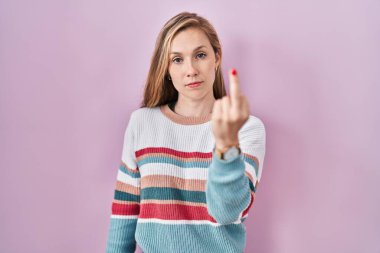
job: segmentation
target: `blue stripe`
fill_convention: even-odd
[[[256,191],[255,187],[250,179],[248,177],[249,183],[249,185],[252,192],[253,190],[254,194]]]
[[[206,203],[206,196],[205,192],[201,191],[191,191],[173,188],[153,187],[148,187],[150,188],[145,188],[141,190],[141,199],[148,200],[146,199],[168,200],[176,200],[193,202],[202,203]]]
[[[161,224],[153,222],[143,223],[138,222],[135,237],[138,245],[139,245],[143,252],[163,252],[202,253],[216,253],[227,252],[242,253],[246,244],[246,230],[244,224],[230,224],[216,227],[206,224],[189,225],[187,224]]]
[[[211,162],[211,158],[207,161],[191,161],[187,162],[185,161],[181,161],[171,157],[147,157],[138,161],[138,167],[142,167],[144,165],[148,163],[163,163],[172,164],[179,167],[184,168],[195,168],[193,167],[202,168],[208,168]]]
[[[116,190],[115,189],[114,195],[114,199],[118,200],[131,201],[138,202],[140,201],[140,197],[137,195],[132,194]]]
[[[133,172],[128,171],[126,167],[124,166],[126,165],[120,164],[119,169],[120,170],[124,173],[132,177],[133,178],[140,178],[140,172],[136,171],[135,173]]]
[[[125,219],[111,218],[110,221],[108,236],[106,248],[106,253],[130,252],[135,252],[136,248],[135,235],[135,228],[137,223],[137,219]]]

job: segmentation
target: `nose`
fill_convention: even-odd
[[[197,76],[198,75],[198,71],[196,67],[194,62],[192,60],[188,61],[188,62],[186,66],[186,76],[189,77]]]

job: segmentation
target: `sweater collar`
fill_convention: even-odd
[[[168,104],[166,104],[160,106],[160,109],[163,114],[172,121],[179,124],[186,125],[191,125],[202,124],[210,121],[212,116],[212,113],[211,113],[207,115],[198,117],[190,116],[186,116],[180,115],[171,110]]]

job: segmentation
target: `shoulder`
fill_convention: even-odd
[[[250,146],[252,143],[265,143],[266,137],[266,133],[265,126],[262,120],[256,116],[250,115],[248,119],[239,131],[238,137],[241,144],[247,144],[247,142]]]
[[[154,107],[150,108],[146,107],[141,107],[143,108],[138,108],[132,111],[131,116],[131,118],[137,119],[145,117],[150,114],[155,112],[158,108],[159,107]]]
[[[250,114],[248,119],[242,127],[240,131],[242,132],[253,131],[260,132],[264,132],[265,134],[265,126],[262,120],[259,118],[255,116],[251,115]]]
[[[129,118],[129,124],[135,126],[133,127],[137,127],[142,126],[139,124],[146,124],[147,121],[148,123],[150,119],[151,121],[156,113],[157,114],[159,107],[154,107],[150,108],[146,107],[141,107],[143,108],[138,108],[131,111]]]
[[[149,108],[147,107],[138,108],[132,111],[130,117],[131,120],[144,120],[151,118],[153,114],[157,114],[158,110],[159,112],[159,108],[158,106],[156,107]]]

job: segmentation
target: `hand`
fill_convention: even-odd
[[[229,73],[230,91],[230,95],[225,96],[221,99],[217,99],[214,104],[212,114],[212,128],[215,139],[215,143],[217,148],[222,149],[232,146],[239,143],[238,137],[238,133],[240,129],[248,119],[250,114],[249,109],[248,101],[241,93],[239,85],[239,81],[236,70],[232,69]]]

